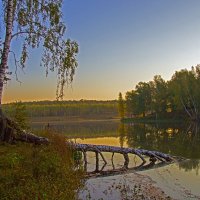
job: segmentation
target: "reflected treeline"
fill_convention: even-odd
[[[120,123],[118,127],[119,139],[120,147],[124,147],[124,143],[126,142],[126,127],[124,123]]]
[[[199,128],[197,124],[170,124],[172,125],[166,124],[137,124],[131,123],[133,124],[124,125],[124,134],[121,130],[122,137],[126,132],[126,140],[129,147],[136,148],[141,148],[151,150],[156,150],[164,153],[168,153],[172,155],[177,156],[183,157],[191,159],[200,159],[200,135]],[[191,162],[180,163],[180,167],[189,170],[199,167],[199,160],[191,160]]]
[[[183,170],[187,171],[195,170],[196,175],[199,175],[200,165],[200,160],[194,160],[190,159],[192,160],[187,160],[179,163],[179,165],[180,169],[185,169]]]
[[[87,138],[106,137],[113,137],[117,136],[117,127],[119,123],[118,121],[114,122],[116,121],[108,122],[110,121],[91,121],[93,122],[87,121],[83,122],[75,121],[77,122],[63,123],[53,123],[49,125],[51,127],[49,128],[53,130],[56,132],[64,134],[68,137],[66,138],[83,138],[81,139]],[[48,124],[32,124],[32,130],[35,131],[44,130],[47,125],[48,127]]]
[[[198,124],[171,124],[167,123],[159,124],[134,124],[136,123],[126,124],[120,123],[117,121],[104,121],[82,121],[70,122],[50,123],[50,127],[57,132],[65,134],[69,138],[88,138],[111,137],[119,137],[119,144],[122,148],[128,146],[134,148],[140,148],[148,150],[156,150],[164,153],[168,153],[172,155],[187,158],[192,160],[185,162],[179,163],[180,168],[187,170],[198,169],[200,165],[200,132]],[[33,124],[32,128],[38,132],[38,130],[44,130],[46,124]]]

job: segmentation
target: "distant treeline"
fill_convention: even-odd
[[[82,100],[78,101],[45,101],[23,102],[19,102],[25,107],[28,117],[48,117],[46,116],[58,117],[104,117],[104,116],[109,118],[115,117],[118,115],[117,106],[117,102],[116,100],[110,101],[105,101],[85,100]],[[7,115],[11,115],[15,106],[16,103],[11,103],[7,104],[4,104],[3,107],[4,110]]]
[[[123,99],[121,93],[119,95],[118,106],[121,117],[136,118],[140,118],[142,117],[154,119],[163,118],[167,118],[171,119],[175,118],[180,119],[189,117],[192,120],[199,120],[200,118],[200,65],[195,66],[197,67],[192,67],[191,70],[184,69],[175,72],[169,81],[166,81],[159,75],[154,76],[153,80],[148,82],[139,82],[133,90],[126,92],[125,99]]]

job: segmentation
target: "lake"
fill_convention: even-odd
[[[124,124],[117,120],[87,120],[69,121],[61,120],[59,121],[48,121],[51,127],[58,132],[64,134],[67,138],[80,143],[98,144],[105,145],[110,145],[123,147],[140,148],[150,150],[155,150],[170,154],[174,156],[185,157],[184,161],[175,163],[155,170],[156,169],[147,170],[139,173],[148,175],[161,186],[168,193],[174,193],[174,197],[179,198],[178,194],[174,190],[175,186],[177,191],[182,191],[185,189],[186,192],[190,193],[191,199],[195,199],[195,195],[200,195],[199,185],[200,181],[200,134],[199,127],[195,124],[185,123],[169,124],[165,123],[159,124],[136,124],[134,123]],[[33,130],[42,130],[48,123],[42,120],[39,120],[32,123]],[[116,156],[115,161],[116,167],[119,167],[123,165],[123,158],[119,156]],[[93,159],[95,155],[89,154],[89,171],[94,167]],[[112,168],[111,162],[107,167],[107,169]]]

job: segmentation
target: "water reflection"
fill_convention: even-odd
[[[163,167],[163,166],[156,169],[139,172],[150,177],[154,181],[166,191],[170,194],[180,190],[177,194],[182,194],[186,190],[197,195],[200,195],[199,187],[200,177],[200,134],[199,127],[195,124],[137,124],[133,123],[129,124],[122,124],[118,121],[96,121],[77,121],[71,122],[67,121],[57,122],[50,122],[50,126],[57,132],[63,133],[69,138],[75,140],[79,143],[85,143],[103,145],[111,145],[116,146],[138,148],[161,151],[161,152],[183,157],[188,159],[183,161]],[[113,155],[106,153],[105,158],[109,161],[106,166],[106,170],[119,169],[124,165],[124,159],[122,155],[116,155],[114,158],[114,166],[111,157]],[[95,162],[95,154],[88,153],[88,168],[91,172],[95,170],[96,163]],[[48,122],[43,123],[33,124],[33,130],[42,130],[47,123]],[[133,157],[130,161],[131,167],[133,167],[139,164]],[[103,166],[101,159],[100,162],[101,166]],[[183,199],[178,197],[174,199]]]
[[[119,139],[120,147],[124,147],[124,143],[126,143],[126,135],[125,124],[124,123],[120,123],[118,127]]]
[[[117,133],[117,129],[119,122],[120,121],[112,120],[81,120],[83,121],[77,120],[79,121],[66,121],[56,122],[52,121],[52,122],[47,121],[49,122],[44,121],[43,123],[33,123],[32,126],[32,130],[34,131],[43,130],[47,124],[49,124],[51,129],[52,129],[59,133],[65,134],[69,139],[72,138],[88,138],[107,137],[114,137],[118,135]]]
[[[197,175],[198,174],[200,166],[200,132],[199,132],[196,124],[191,125],[183,124],[155,124],[127,124],[125,127],[127,146],[135,148],[140,148],[159,151],[173,155],[190,159],[185,162],[180,162],[179,165],[180,169],[184,169],[186,171],[195,170]]]
[[[175,125],[171,124],[170,126],[166,124],[153,125],[151,124],[127,124],[125,129],[127,142],[128,146],[135,148],[142,148],[151,150],[155,150],[174,155],[192,159],[200,159],[200,133],[192,132],[191,133],[191,129],[187,129],[187,126],[183,124]]]
[[[49,124],[52,128],[58,132],[65,134],[69,139],[75,139],[79,142],[95,144],[109,145],[125,147],[139,148],[151,150],[155,150],[160,151],[164,153],[168,153],[172,155],[186,158],[191,160],[179,163],[180,169],[184,169],[186,171],[196,170],[197,175],[199,171],[200,161],[200,134],[199,127],[195,124],[170,124],[166,123],[162,124],[137,124],[133,123],[127,124],[120,123],[119,121],[114,121],[102,120],[100,121],[76,121],[72,122],[64,121],[57,123],[53,122]],[[40,123],[38,124],[33,124],[33,129],[38,130],[44,129],[45,124]]]
[[[181,162],[178,164],[180,169],[184,169],[186,172],[193,171],[194,171],[196,175],[199,175],[200,165],[200,160],[188,160]]]

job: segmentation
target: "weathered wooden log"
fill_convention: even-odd
[[[155,164],[155,162],[163,162],[165,163],[174,161],[174,158],[171,156],[167,154],[162,153],[157,151],[151,151],[142,149],[126,148],[113,146],[101,145],[84,144],[74,143],[69,143],[74,146],[73,147],[75,150],[82,151],[84,155],[85,166],[87,163],[87,159],[86,152],[95,152],[96,154],[96,163],[96,170],[94,171],[98,171],[99,167],[100,166],[97,166],[99,163],[99,159],[98,155],[100,154],[105,164],[107,163],[107,162],[103,155],[103,152],[108,152],[113,153],[112,156],[112,161],[113,163],[113,159],[114,153],[118,153],[123,155],[124,157],[124,169],[128,169],[129,162],[129,158],[128,154],[134,154],[139,157],[142,161],[142,164],[137,167],[145,166],[146,161],[145,157],[149,157],[149,162],[146,166]]]
[[[32,143],[39,144],[45,144],[49,142],[50,141],[46,138],[35,135],[28,131],[23,130],[19,127],[17,123],[6,117],[1,117],[0,120],[0,141],[2,141],[12,143],[16,141],[20,141]]]
[[[49,142],[48,138],[37,136],[34,134],[30,132],[28,132],[24,130],[21,132],[20,131],[20,135],[19,133],[16,139],[17,141],[21,141],[26,142],[38,144],[48,144]]]

